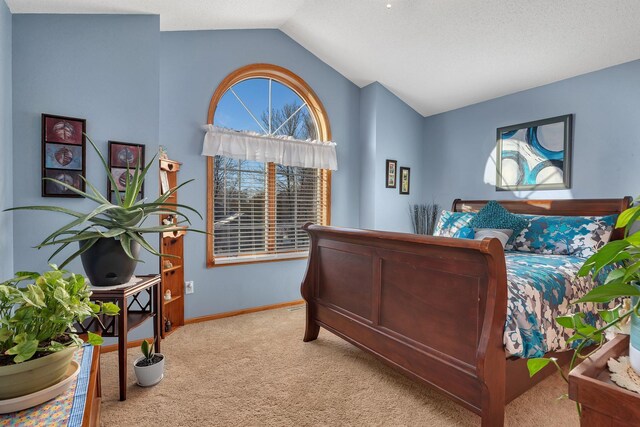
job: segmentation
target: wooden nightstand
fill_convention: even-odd
[[[604,345],[601,349],[570,372],[569,377],[569,397],[582,405],[581,426],[618,427],[640,426],[640,394],[630,391],[618,386],[611,381],[607,365],[608,360],[613,357],[628,356],[629,336],[619,334],[616,338]]]

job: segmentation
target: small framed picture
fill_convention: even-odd
[[[386,159],[386,188],[396,188],[397,184],[396,185],[397,171],[397,160],[392,160]]]
[[[73,145],[49,143],[45,143],[45,168],[50,169],[59,169],[82,170],[83,163],[82,154],[82,147],[77,145]]]
[[[84,133],[86,132],[86,120],[82,119],[60,116],[45,114],[42,115],[43,123],[43,138],[45,142],[59,143],[77,145],[84,145],[85,141]]]
[[[43,197],[82,197],[63,185],[48,179],[54,179],[85,192],[85,183],[81,177],[85,176],[86,144],[86,120],[84,119],[47,114],[42,114],[41,132],[42,136],[41,145],[41,160],[42,176],[41,193]]]
[[[84,182],[81,178],[81,171],[65,170],[46,169],[45,174],[45,178],[51,178],[78,189],[82,189]],[[68,197],[81,197],[69,189],[56,181],[44,180],[44,190],[47,196]]]
[[[113,167],[125,168],[130,167],[128,168],[145,167],[144,158],[144,145],[140,144],[122,143],[124,142],[109,141],[109,146],[110,166]]]
[[[127,172],[129,175],[129,181],[133,178],[136,168],[144,168],[145,164],[145,145],[115,141],[108,141],[108,161],[111,174],[116,184],[117,189],[112,188],[111,179],[107,183],[109,197],[112,202],[116,199],[115,194],[116,189],[121,192],[126,191]],[[144,183],[137,198],[141,200],[144,196]]]
[[[400,167],[399,171],[400,177],[400,188],[399,193],[402,194],[410,194],[410,168],[406,167]]]

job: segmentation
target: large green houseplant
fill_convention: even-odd
[[[9,399],[37,391],[56,383],[66,372],[73,355],[74,350],[83,343],[75,332],[74,325],[90,317],[101,315],[116,315],[119,311],[118,306],[112,303],[98,303],[90,301],[91,292],[83,276],[62,270],[53,265],[52,270],[41,274],[29,272],[18,272],[16,277],[0,284],[0,399]],[[100,345],[103,339],[98,335],[89,332],[87,342],[92,345]]]
[[[569,369],[573,368],[579,360],[587,358],[605,343],[605,331],[619,327],[622,322],[628,322],[631,316],[631,343],[630,350],[632,367],[640,374],[640,319],[640,289],[637,285],[640,280],[640,230],[632,231],[633,226],[640,221],[640,206],[634,206],[621,213],[617,220],[616,228],[624,228],[624,239],[609,242],[596,253],[587,259],[579,271],[579,276],[598,275],[606,268],[610,269],[604,284],[594,288],[582,298],[573,303],[610,303],[615,300],[632,298],[631,306],[624,310],[622,303],[613,308],[599,310],[598,314],[603,322],[601,328],[585,322],[586,314],[582,312],[556,318],[556,322],[565,328],[574,332],[568,341],[574,343],[574,353],[570,363]],[[563,379],[569,382],[555,358],[532,358],[527,361],[531,377],[551,363],[555,365]],[[594,343],[596,348],[592,349]]]
[[[202,218],[196,210],[186,205],[168,202],[169,198],[181,187],[193,180],[188,181],[171,189],[153,201],[137,200],[146,175],[155,160],[156,156],[146,165],[138,165],[132,173],[126,173],[125,191],[120,192],[104,158],[92,140],[86,136],[100,159],[112,187],[115,191],[115,202],[111,202],[83,177],[90,191],[84,192],[67,183],[51,178],[44,178],[96,203],[97,207],[89,212],[82,212],[58,206],[29,206],[17,207],[9,210],[33,210],[60,213],[73,217],[72,221],[47,236],[37,247],[38,249],[53,245],[60,245],[50,256],[49,261],[72,243],[78,243],[79,247],[60,264],[61,269],[75,258],[81,256],[84,269],[91,283],[95,285],[115,285],[128,282],[139,260],[138,255],[141,248],[157,256],[172,256],[160,254],[143,236],[150,233],[157,235],[162,232],[174,230],[179,226],[190,224],[189,218],[181,210],[192,211]],[[154,225],[144,224],[150,216],[170,215],[177,219],[169,224],[161,224],[156,220]]]

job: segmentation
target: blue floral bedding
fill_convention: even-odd
[[[508,288],[508,303],[504,337],[504,343],[508,355],[527,358],[543,356],[545,352],[563,350],[568,348],[566,341],[571,334],[565,332],[563,328],[554,321],[556,317],[580,311],[590,310],[594,315],[597,311],[593,304],[581,304],[584,309],[578,310],[578,306],[569,304],[582,297],[595,286],[603,282],[607,272],[602,272],[595,281],[588,277],[578,277],[577,273],[586,259],[567,255],[547,255],[516,252],[505,252]],[[595,315],[588,320],[595,321]]]

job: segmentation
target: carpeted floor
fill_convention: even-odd
[[[479,417],[459,407],[437,393],[404,377],[348,343],[322,329],[318,340],[311,343],[302,343],[304,310],[279,309],[186,326],[163,341],[163,352],[167,357],[165,379],[153,388],[141,388],[136,385],[132,367],[129,367],[128,398],[126,402],[118,402],[117,369],[117,353],[104,354],[102,358],[102,388],[103,392],[102,425],[107,427],[152,425],[175,426],[370,426],[478,426],[480,421]],[[505,423],[509,426],[570,426],[579,425],[573,401],[555,401],[567,388],[555,374],[507,406]],[[128,356],[131,363],[138,354],[138,349],[131,349]]]

